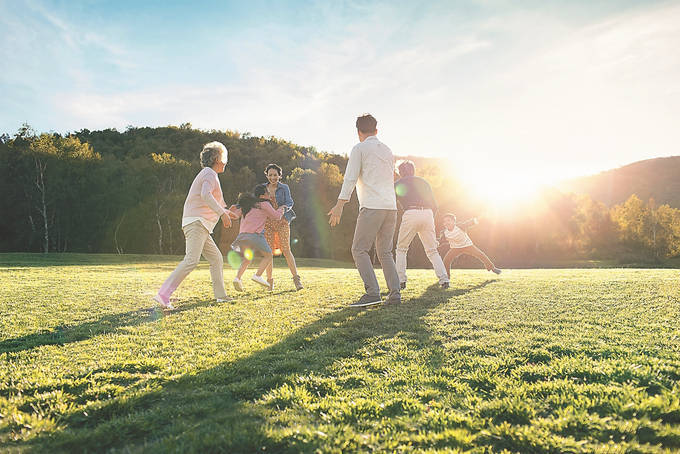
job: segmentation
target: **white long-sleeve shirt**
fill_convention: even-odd
[[[182,223],[182,227],[196,221],[200,221],[209,232],[212,232],[219,219],[226,211],[225,204],[217,172],[209,167],[204,167],[197,175],[192,183],[184,205]]]
[[[396,199],[394,187],[394,160],[393,155],[389,147],[378,140],[376,136],[369,136],[363,141],[354,146],[350,154],[345,173],[342,187],[338,200],[349,200],[356,185],[360,208],[396,210]]]

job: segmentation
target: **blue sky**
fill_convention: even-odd
[[[263,136],[273,135],[325,151],[347,153],[356,141],[354,119],[359,113],[372,112],[379,120],[379,135],[398,155],[450,156],[451,170],[475,179],[486,178],[511,184],[507,176],[544,181],[592,173],[647,158],[680,153],[680,1],[407,1],[176,2],[0,0],[0,56],[4,69],[0,73],[0,132],[13,133],[26,121],[39,131],[69,131],[115,127],[178,125],[187,121],[202,129],[231,129]]]

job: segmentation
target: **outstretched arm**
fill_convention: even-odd
[[[476,217],[464,221],[456,224],[458,227],[465,230],[473,226],[478,224],[478,221]]]

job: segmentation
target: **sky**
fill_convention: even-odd
[[[368,111],[378,119],[379,137],[398,155],[447,157],[451,171],[500,190],[524,182],[542,182],[595,173],[647,158],[680,154],[680,1],[552,1],[474,0],[446,1],[241,1],[229,2],[0,0],[0,133],[14,134],[24,122],[38,131],[70,132],[78,130],[190,124],[197,128],[241,131],[258,136],[274,136],[332,153],[347,154],[356,142],[355,117]]]

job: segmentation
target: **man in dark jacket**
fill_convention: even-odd
[[[427,256],[433,267],[442,288],[449,288],[449,279],[442,259],[438,252],[438,243],[435,232],[434,217],[437,207],[431,188],[428,182],[422,178],[415,176],[415,164],[408,160],[402,162],[398,167],[398,171],[401,178],[395,182],[395,190],[398,202],[404,210],[398,236],[396,254],[396,266],[399,277],[401,289],[405,288],[407,279],[406,273],[407,261],[407,253],[410,245],[416,234],[418,234],[423,245]]]

